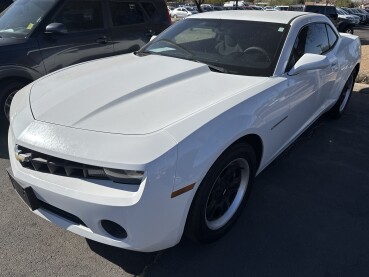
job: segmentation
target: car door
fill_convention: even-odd
[[[141,4],[135,1],[115,0],[108,0],[108,8],[111,20],[110,21],[112,33],[112,37],[114,41],[114,54],[120,54],[127,53],[139,50],[140,48],[150,40],[151,36],[155,34],[155,30],[152,30],[149,26],[147,17]]]
[[[326,67],[328,68],[304,71],[299,74],[291,76],[287,76],[287,90],[289,91],[288,95],[290,95],[290,110],[289,117],[291,117],[290,126],[291,137],[294,137],[298,134],[316,118],[321,113],[323,104],[329,93],[329,80],[334,77],[328,74],[331,72],[331,67]],[[299,33],[294,44],[287,70],[288,70],[306,53],[322,55],[330,49],[325,24],[319,23],[312,23],[303,27]]]
[[[184,8],[180,8],[179,13],[180,16],[179,17],[183,18],[187,16],[187,14]]]
[[[45,24],[54,23],[63,23],[67,30],[67,34],[48,34],[42,33],[37,37],[39,44],[41,54],[43,58],[46,71],[49,73],[67,66],[90,60],[109,56],[113,54],[113,43],[111,39],[111,34],[106,21],[106,8],[104,4],[104,0],[68,0],[51,16],[51,20]]]

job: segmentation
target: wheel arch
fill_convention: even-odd
[[[240,138],[236,141],[232,143],[229,147],[237,143],[246,143],[250,145],[253,149],[255,151],[256,159],[256,172],[257,172],[260,166],[261,160],[263,153],[264,148],[262,139],[259,135],[255,134],[249,134]]]
[[[7,76],[0,79],[0,85],[6,82],[12,81],[16,81],[21,82],[27,84],[31,83],[33,80],[33,79],[28,77],[22,76]]]
[[[355,73],[354,78],[355,80],[359,72],[360,68],[360,63],[356,64],[356,66],[354,67]]]

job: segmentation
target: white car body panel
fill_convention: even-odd
[[[34,84],[31,90],[31,107],[33,115],[37,120],[80,129],[114,133],[135,134],[146,134],[158,131],[180,120],[232,96],[233,94],[266,81],[267,78],[241,76],[228,74],[219,79],[219,73],[211,72],[207,65],[184,60],[152,55],[143,59],[133,54],[129,54],[86,63],[60,71],[47,77],[46,82],[42,80]],[[160,62],[162,70],[153,72],[152,70]],[[88,99],[89,105],[80,104]],[[100,93],[108,89],[110,94]],[[185,94],[178,86],[185,88]],[[201,89],[205,82],[206,90]],[[70,109],[65,112],[66,105]],[[118,78],[121,82],[115,83]],[[72,75],[74,80],[69,80]],[[134,114],[135,120],[131,120]],[[112,117],[118,119],[112,121]]]
[[[172,58],[152,56],[137,57],[130,54],[77,65],[51,74],[22,89],[15,97],[11,109],[11,125],[9,131],[9,155],[15,179],[24,187],[31,186],[38,198],[82,219],[88,227],[78,226],[41,208],[34,213],[79,235],[114,246],[141,251],[154,251],[173,246],[181,239],[189,209],[196,191],[207,172],[219,155],[237,140],[250,136],[259,138],[263,142],[258,174],[324,112],[334,105],[348,77],[360,61],[360,51],[358,37],[339,33],[339,40],[335,47],[326,55],[331,65],[324,69],[312,70],[293,76],[288,75],[286,68],[293,44],[300,29],[310,22],[323,22],[332,25],[325,16],[313,14],[286,12],[228,11],[194,15],[193,18],[207,18],[232,19],[287,23],[291,26],[274,73],[272,77],[250,77],[212,72],[203,64]],[[121,169],[146,171],[142,183],[137,186],[114,183],[110,181],[77,179],[38,172],[22,167],[15,157],[14,148],[16,144],[59,158],[97,166]],[[128,237],[120,241],[105,232],[99,222],[103,219],[110,219],[127,229]],[[172,199],[171,193],[191,184],[195,184],[193,189]]]

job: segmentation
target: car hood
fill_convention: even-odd
[[[220,102],[244,90],[264,82],[269,78],[263,77],[251,77],[213,72],[204,64],[180,59],[153,55],[139,57],[133,54],[128,54],[85,63],[64,69],[49,75],[34,83],[31,89],[30,102],[32,113],[36,120],[80,129],[123,134],[146,134],[155,132]]]

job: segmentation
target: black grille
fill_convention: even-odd
[[[86,226],[86,225],[81,219],[76,216],[58,208],[51,205],[47,203],[40,200],[38,200],[40,204],[40,207],[48,211],[66,219],[76,224],[77,225],[81,225]]]
[[[58,158],[51,156],[35,151],[29,149],[18,145],[17,148],[18,153],[22,155],[28,157],[22,162],[20,162],[23,167],[33,170],[46,173],[77,178],[83,178],[98,179],[111,180],[106,174],[103,168],[85,164],[79,163]]]

